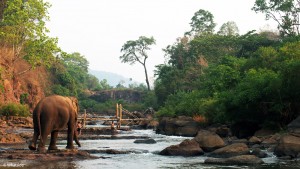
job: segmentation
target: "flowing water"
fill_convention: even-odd
[[[175,168],[182,169],[233,169],[237,168],[252,169],[300,169],[300,161],[295,160],[291,161],[282,161],[277,159],[274,155],[270,154],[268,158],[264,158],[263,160],[265,164],[257,166],[239,166],[231,165],[229,166],[213,165],[204,164],[204,160],[208,157],[202,156],[191,157],[171,156],[164,156],[158,155],[158,152],[171,145],[179,144],[181,142],[185,139],[192,139],[188,137],[168,136],[157,134],[152,130],[134,130],[130,131],[124,131],[116,136],[147,136],[152,138],[158,143],[152,144],[136,144],[134,139],[112,139],[90,140],[81,140],[82,147],[78,149],[87,150],[101,150],[112,149],[122,151],[128,151],[133,152],[128,154],[114,154],[98,153],[93,155],[106,158],[95,159],[91,160],[75,161],[52,162],[46,163],[30,162],[22,160],[0,160],[0,169],[21,168],[58,169],[60,168],[65,169],[65,168],[72,169],[116,169],[123,169],[127,168],[132,169],[154,169],[159,168],[163,169],[167,168],[171,169]],[[58,145],[61,150],[66,146],[66,141],[59,141]]]

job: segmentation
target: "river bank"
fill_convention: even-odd
[[[43,154],[28,150],[26,141],[31,140],[33,129],[29,127],[26,128],[7,125],[5,131],[9,131],[8,135],[14,134],[22,138],[23,142],[9,143],[4,143],[0,144],[0,168],[44,168],[69,168],[73,169],[78,168],[126,168],[129,166],[132,168],[155,168],[228,168],[228,164],[206,164],[205,161],[210,157],[209,153],[195,156],[166,155],[159,155],[166,148],[182,144],[186,140],[191,140],[195,137],[170,136],[158,134],[153,130],[137,130],[128,128],[121,130],[117,130],[112,133],[109,127],[100,125],[87,126],[79,137],[82,146],[73,151],[65,150],[66,142],[66,134],[62,132],[59,135],[58,146],[59,150],[50,152]],[[279,168],[300,169],[299,158],[291,159],[285,159],[277,158],[271,150],[267,149],[261,151],[267,155],[265,157],[259,158],[264,162],[261,164],[244,165],[230,164],[230,168],[271,168],[275,169]],[[154,143],[138,143],[137,140],[146,140],[151,139],[155,141]],[[236,140],[240,142],[247,140]],[[8,121],[7,124],[14,124]],[[1,128],[2,132],[5,129]],[[251,151],[254,149],[248,149]]]

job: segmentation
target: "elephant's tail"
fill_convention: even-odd
[[[41,133],[41,124],[40,120],[41,112],[41,107],[39,106],[38,105],[34,111],[33,115],[36,116],[32,119],[35,120],[34,123],[37,124],[37,129],[36,127],[37,131],[35,132],[37,132],[40,138],[40,141],[43,145],[43,141]]]

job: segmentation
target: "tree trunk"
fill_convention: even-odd
[[[147,86],[148,90],[149,92],[150,90],[150,86],[149,82],[148,77],[146,66],[147,65],[143,64],[145,73],[146,81]]]

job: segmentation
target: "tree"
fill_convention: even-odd
[[[218,30],[218,34],[226,36],[235,36],[239,34],[239,30],[235,22],[233,21],[229,21],[225,23],[221,26],[219,32]]]
[[[197,35],[202,34],[209,33],[209,34],[214,32],[214,29],[216,25],[216,23],[214,23],[214,16],[208,11],[201,9],[197,11],[191,19],[191,21],[190,26],[192,27],[191,31],[190,31],[185,34],[193,35]]]
[[[251,9],[257,12],[265,13],[265,15],[267,20],[271,18],[272,19],[278,23],[278,28],[282,36],[288,35],[286,36],[295,35],[299,35],[299,25],[300,27],[299,15],[300,5],[299,0],[256,0],[253,8]]]
[[[144,36],[140,36],[139,39],[134,41],[134,40],[127,41],[122,47],[121,52],[125,53],[121,56],[120,57],[122,63],[128,63],[131,65],[135,64],[137,62],[141,64],[144,68],[146,80],[147,87],[150,92],[150,86],[148,78],[147,70],[146,65],[146,61],[148,57],[146,50],[148,50],[151,48],[148,46],[155,44],[155,39],[152,37],[149,38]]]
[[[100,89],[102,90],[106,90],[114,88],[108,84],[107,79],[104,79],[100,81]]]
[[[45,25],[45,21],[48,20],[47,10],[50,6],[49,3],[45,3],[41,0],[32,0],[28,1],[20,0],[2,0],[0,3],[5,6],[1,6],[0,13],[0,48],[4,50],[5,49],[12,51],[10,55],[3,58],[7,64],[2,64],[7,70],[13,68],[15,63],[20,59],[24,59],[30,63],[31,67],[21,72],[14,72],[14,77],[23,73],[37,66],[44,65],[49,66],[54,59],[53,54],[61,51],[59,49],[57,46],[57,39],[53,38],[49,38],[46,34],[48,31]]]

